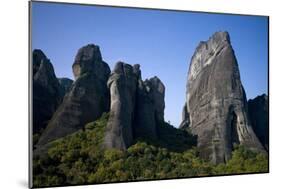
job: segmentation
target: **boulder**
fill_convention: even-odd
[[[248,101],[248,107],[249,115],[253,129],[256,135],[259,139],[260,141],[267,151],[268,151],[269,145],[269,111],[268,96],[264,94],[257,97]]]
[[[33,102],[33,133],[41,132],[44,130],[52,116],[61,102],[62,99],[61,94],[61,88],[59,83],[56,77],[53,66],[50,61],[43,52],[39,49],[35,49],[32,56],[33,76],[33,98],[32,96]]]
[[[84,127],[85,124],[96,120],[101,116],[103,112],[107,112],[109,109],[109,91],[106,84],[110,73],[110,68],[102,59],[99,47],[93,44],[90,44],[79,49],[72,67],[75,78],[75,80],[69,92],[65,96],[62,103],[57,110],[50,121],[45,131],[39,139],[38,146],[43,145],[54,140],[70,134]]]
[[[241,144],[253,150],[264,151],[251,126],[248,116],[246,95],[241,82],[239,70],[236,58],[230,42],[230,38],[228,32],[216,32],[205,42],[200,42],[193,56],[192,57],[188,73],[188,77],[186,99],[187,99],[185,113],[189,119],[183,120],[183,122],[187,122],[192,133],[198,137],[198,146],[201,157],[214,163],[224,163],[231,157],[231,153],[235,146]]]

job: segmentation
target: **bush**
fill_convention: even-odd
[[[85,126],[85,130],[81,130],[73,134],[52,142],[46,155],[40,158],[35,157],[33,161],[34,179],[34,187],[55,186],[66,184],[85,184],[124,181],[187,177],[228,174],[263,172],[268,172],[268,158],[265,154],[261,154],[249,150],[239,145],[233,152],[232,157],[226,164],[214,165],[199,158],[199,154],[195,144],[195,138],[185,131],[179,130],[167,124],[162,125],[160,133],[162,134],[158,142],[139,139],[125,151],[115,150],[117,149],[104,150],[101,145],[103,140],[105,128],[108,118],[108,114],[104,114],[100,119]]]

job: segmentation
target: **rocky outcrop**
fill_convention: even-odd
[[[59,83],[61,87],[61,91],[63,92],[61,92],[63,96],[68,92],[69,92],[73,83],[73,80],[72,80],[68,78],[58,78]]]
[[[165,104],[164,100],[165,92],[165,87],[159,78],[155,77],[143,81],[139,81],[138,85],[137,94],[136,107],[135,109],[136,115],[134,123],[134,132],[135,137],[147,138],[152,139],[157,139],[157,125],[158,125],[164,122],[164,112]]]
[[[157,139],[157,125],[161,124],[164,120],[164,111],[165,105],[164,101],[165,89],[164,85],[157,76],[148,80],[142,81],[141,76],[140,66],[136,65],[132,66],[122,62],[118,62],[115,67],[108,81],[108,85],[110,89],[111,101],[110,115],[105,134],[104,144],[106,148],[116,148],[122,150],[127,149],[132,143],[134,139],[142,137],[153,139]]]
[[[260,141],[267,151],[268,151],[269,139],[269,121],[268,96],[264,94],[262,95],[257,97],[248,101],[248,107],[249,115],[253,129],[256,135],[259,139]]]
[[[103,112],[107,112],[109,109],[109,91],[106,84],[110,73],[110,68],[102,59],[100,51],[98,46],[92,44],[82,47],[77,54],[73,66],[73,72],[75,77],[75,81],[70,90],[65,96],[62,103],[57,110],[50,121],[45,131],[39,140],[38,146],[43,145],[51,141],[72,133],[84,127],[86,123],[93,121],[100,117]]]
[[[38,49],[35,49],[32,56],[33,60],[33,133],[37,133],[43,131],[56,110],[62,99],[61,94],[61,90],[60,85],[57,79],[55,74],[54,69],[50,61],[42,51]]]
[[[263,148],[254,133],[248,117],[246,96],[240,78],[239,70],[235,55],[230,42],[230,38],[228,32],[216,32],[207,42],[200,42],[193,56],[192,57],[188,73],[187,91],[186,95],[187,101],[184,110],[184,117],[189,118],[184,120],[182,125],[188,125],[192,133],[198,136],[198,146],[201,157],[214,163],[219,163],[226,162],[231,156],[231,152],[236,144],[242,144],[250,149],[263,151]]]
[[[104,143],[106,148],[115,148],[123,150],[132,144],[133,140],[133,125],[136,93],[138,77],[137,71],[139,70],[134,70],[133,66],[122,62],[118,62],[109,78],[108,82],[108,86],[110,89],[110,96],[111,101],[110,110],[110,114],[106,129]]]
[[[183,120],[180,125],[179,128],[182,129],[186,130],[189,126],[190,124],[189,114],[187,110],[187,104],[184,104],[184,106],[182,110],[182,120]]]

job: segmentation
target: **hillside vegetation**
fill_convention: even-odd
[[[105,128],[108,118],[108,114],[105,114],[97,121],[87,124],[84,129],[73,134],[57,140],[51,143],[47,153],[38,157],[34,157],[33,162],[34,187],[87,184],[111,182],[129,181],[159,179],[189,177],[215,175],[245,173],[268,172],[268,157],[263,154],[259,154],[246,149],[242,146],[237,146],[233,153],[232,158],[225,164],[214,165],[199,158],[195,144],[196,138],[192,136],[185,131],[177,129],[166,123],[161,126],[160,133],[160,137],[158,141],[148,141],[141,139],[136,140],[134,144],[125,151],[121,151],[113,149],[109,150],[104,150],[102,144]]]

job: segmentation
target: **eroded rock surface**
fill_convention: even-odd
[[[138,75],[138,69],[136,69],[132,66],[128,64],[122,62],[118,62],[109,78],[108,82],[108,86],[110,89],[110,114],[106,129],[104,143],[106,148],[116,148],[121,150],[125,150],[127,148],[132,144],[133,140],[133,125],[135,106],[136,91],[137,87]]]
[[[158,77],[154,77],[143,81],[139,81],[138,86],[137,93],[136,116],[134,126],[135,137],[139,137],[153,139],[157,139],[157,125],[164,123],[164,112],[165,104],[164,100],[165,92],[165,86]]]
[[[54,69],[50,61],[42,51],[36,48],[33,52],[33,110],[33,133],[38,133],[44,130],[52,116],[61,102],[62,98],[60,85],[57,79],[55,74]]]
[[[72,80],[68,78],[58,78],[59,83],[61,87],[62,94],[63,96],[68,92],[69,92],[73,83],[73,80]]]
[[[96,120],[101,116],[103,112],[107,112],[109,109],[109,91],[106,84],[110,73],[110,68],[102,59],[100,51],[98,46],[91,44],[79,49],[73,65],[73,72],[76,79],[70,90],[65,96],[62,103],[54,114],[45,131],[39,140],[38,145],[43,145],[51,141],[72,133],[84,127],[86,123]]]
[[[214,163],[222,163],[230,159],[232,150],[236,144],[242,144],[250,149],[263,151],[263,148],[254,133],[249,120],[247,110],[247,103],[246,96],[240,78],[239,70],[235,55],[230,42],[230,38],[228,32],[216,32],[207,42],[200,42],[191,60],[188,75],[187,90],[186,99],[187,97],[186,110],[184,107],[184,117],[190,118],[182,121],[189,123],[189,127],[192,133],[198,136],[198,145],[201,157],[205,159],[210,160]]]
[[[190,121],[189,114],[187,110],[187,104],[184,104],[184,106],[182,110],[182,120],[183,120],[179,127],[181,129],[188,129],[189,125],[190,125]]]
[[[262,95],[257,97],[248,101],[248,107],[249,115],[253,129],[260,141],[265,148],[267,150],[268,150],[269,140],[269,119],[268,114],[269,116],[268,105],[268,96],[264,94]]]
[[[164,112],[165,104],[164,100],[165,92],[165,87],[159,78],[155,77],[142,81],[140,66],[136,65],[132,66],[122,62],[118,62],[115,67],[108,81],[108,85],[110,89],[111,99],[110,117],[106,129],[104,144],[106,148],[116,148],[122,150],[127,149],[136,138],[157,139],[157,125],[161,124],[164,120]]]

